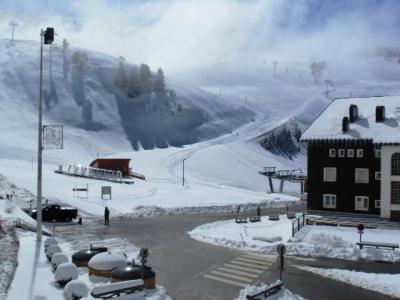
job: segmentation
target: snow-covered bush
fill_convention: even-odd
[[[63,263],[59,265],[58,266],[55,272],[55,281],[61,286],[63,286],[70,281],[78,278],[78,270],[75,264],[67,262],[68,263]]]
[[[75,300],[80,299],[84,297],[87,297],[89,293],[89,289],[85,282],[81,280],[76,279],[71,281],[67,283],[64,289],[64,296],[66,300]]]
[[[61,253],[56,253],[52,256],[51,260],[51,264],[52,264],[54,270],[56,270],[58,266],[59,265],[63,263],[69,262],[69,260],[67,256],[65,254]]]
[[[52,256],[56,253],[60,253],[62,252],[60,247],[57,245],[50,245],[45,251],[45,253],[49,261],[51,261]]]
[[[57,245],[57,242],[55,238],[51,237],[47,238],[44,244],[44,248],[45,250],[51,245]]]

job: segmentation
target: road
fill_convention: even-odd
[[[270,283],[275,281],[279,276],[275,266],[275,257],[268,255],[259,255],[252,253],[233,250],[204,243],[191,239],[187,233],[198,225],[224,219],[233,218],[233,214],[179,215],[152,217],[124,220],[111,220],[111,227],[106,229],[100,221],[84,222],[84,226],[57,227],[57,233],[69,240],[91,236],[100,239],[111,237],[118,237],[127,239],[138,247],[148,247],[150,251],[149,263],[157,273],[157,284],[164,286],[170,296],[174,299],[223,300],[237,297],[244,282],[249,283],[255,283],[260,281]],[[304,265],[345,268],[353,268],[361,264],[346,261],[329,259],[309,260],[288,258],[283,278],[286,287],[308,299],[392,299],[385,296],[321,277],[298,269],[292,265]],[[392,264],[368,263],[363,261],[362,266],[365,271],[380,270],[387,270],[400,273],[399,265]]]

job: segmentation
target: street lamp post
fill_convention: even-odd
[[[185,181],[185,160],[187,159],[183,159],[183,168],[181,169],[183,169],[182,184],[184,187]]]
[[[40,47],[40,71],[39,90],[38,125],[38,157],[37,180],[37,218],[36,216],[37,224],[37,239],[39,242],[42,238],[42,153],[43,149],[42,138],[42,133],[43,128],[42,123],[42,113],[43,91],[43,44],[51,44],[54,40],[54,28],[48,28],[45,30],[41,29],[40,38],[41,36]]]

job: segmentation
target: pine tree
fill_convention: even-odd
[[[77,71],[83,73],[83,74],[86,73],[88,64],[87,65],[88,57],[87,59],[87,54],[84,52],[75,51],[72,56],[71,60],[74,68],[76,72]]]
[[[128,80],[126,71],[122,60],[120,60],[117,72],[116,73],[114,80],[114,85],[120,88],[125,89],[128,87]]]
[[[69,45],[66,39],[63,39],[63,75],[65,79],[68,77],[69,67],[69,62],[67,58],[69,47]]]
[[[165,79],[163,71],[160,67],[157,71],[156,78],[155,77],[154,87],[155,91],[160,92],[164,92],[165,90]]]
[[[145,64],[141,64],[140,67],[139,72],[139,76],[142,89],[142,91],[147,92],[151,90],[151,82],[150,84],[151,72],[149,66]]]
[[[133,98],[141,94],[142,90],[141,86],[138,72],[136,68],[130,71],[128,78],[128,96]]]

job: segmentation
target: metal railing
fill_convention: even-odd
[[[304,227],[306,222],[305,221],[305,215],[303,212],[302,215],[295,219],[292,223],[292,237],[294,237],[294,235]]]

